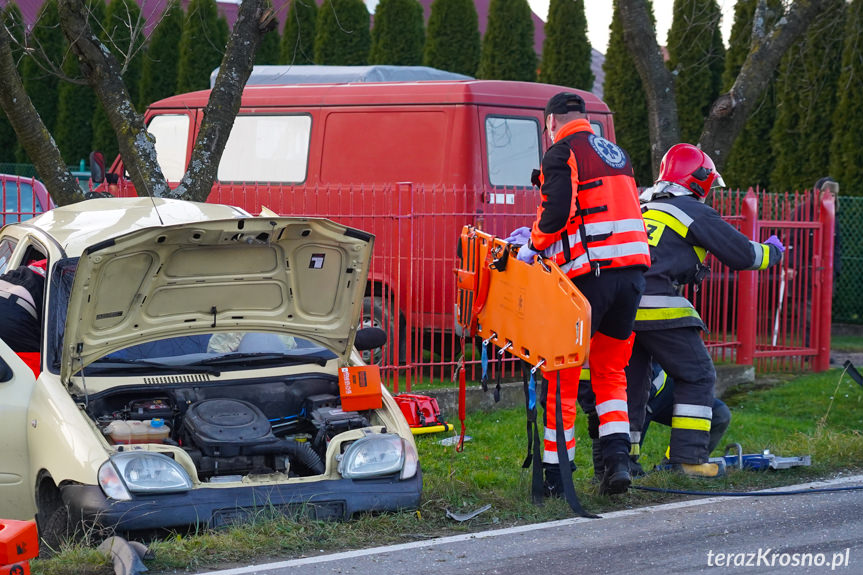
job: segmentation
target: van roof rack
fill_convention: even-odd
[[[297,65],[255,65],[246,85],[283,85],[306,84],[357,83],[384,82],[403,82],[453,80],[471,80],[473,77],[424,66],[403,66],[385,65],[351,66]],[[219,69],[217,67],[210,75],[210,87],[213,88]]]

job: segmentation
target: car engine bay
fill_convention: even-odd
[[[198,386],[156,386],[115,388],[90,397],[86,411],[96,423],[109,443],[117,445],[148,443],[166,444],[181,448],[190,456],[202,481],[234,481],[247,474],[285,473],[292,477],[317,475],[324,472],[327,446],[332,438],[342,432],[371,426],[374,411],[354,412],[342,410],[337,378],[317,374],[287,379]]]

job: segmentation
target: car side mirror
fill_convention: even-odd
[[[101,184],[105,178],[105,163],[103,153],[96,151],[90,152],[90,163],[91,179],[94,185]]]
[[[358,351],[369,351],[384,346],[387,341],[387,334],[381,327],[366,327],[358,330],[356,334],[354,345]]]

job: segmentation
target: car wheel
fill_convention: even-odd
[[[45,520],[38,522],[38,527],[40,538],[40,558],[44,558],[51,557],[59,551],[62,544],[70,539],[71,535],[71,525],[69,511],[66,505],[61,504],[50,512]]]
[[[391,312],[391,306],[385,306],[381,297],[366,296],[364,299],[363,316],[360,327],[377,327],[383,329],[387,336],[387,342],[384,346],[371,350],[362,351],[361,354],[365,363],[382,365],[383,364],[394,365],[395,361],[392,355],[394,347],[393,343],[398,336],[399,346],[399,363],[406,363],[405,331],[401,321],[394,321]]]

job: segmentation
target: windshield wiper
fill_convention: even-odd
[[[244,360],[252,360],[247,363],[282,363],[292,365],[296,364],[313,363],[317,364],[321,366],[325,366],[328,360],[317,354],[292,355],[281,353],[259,352],[248,352],[246,353],[230,353],[210,358],[203,359],[189,364],[195,366],[209,366],[231,364],[239,362],[246,363]]]
[[[89,365],[86,369],[91,369],[110,370],[114,364],[120,364],[124,370],[130,366],[134,369],[136,368],[163,371],[169,371],[191,373],[203,373],[218,376],[222,373],[215,367],[204,365],[200,365],[196,362],[191,363],[177,364],[158,362],[140,359],[136,360],[132,360],[123,358],[103,358]]]

